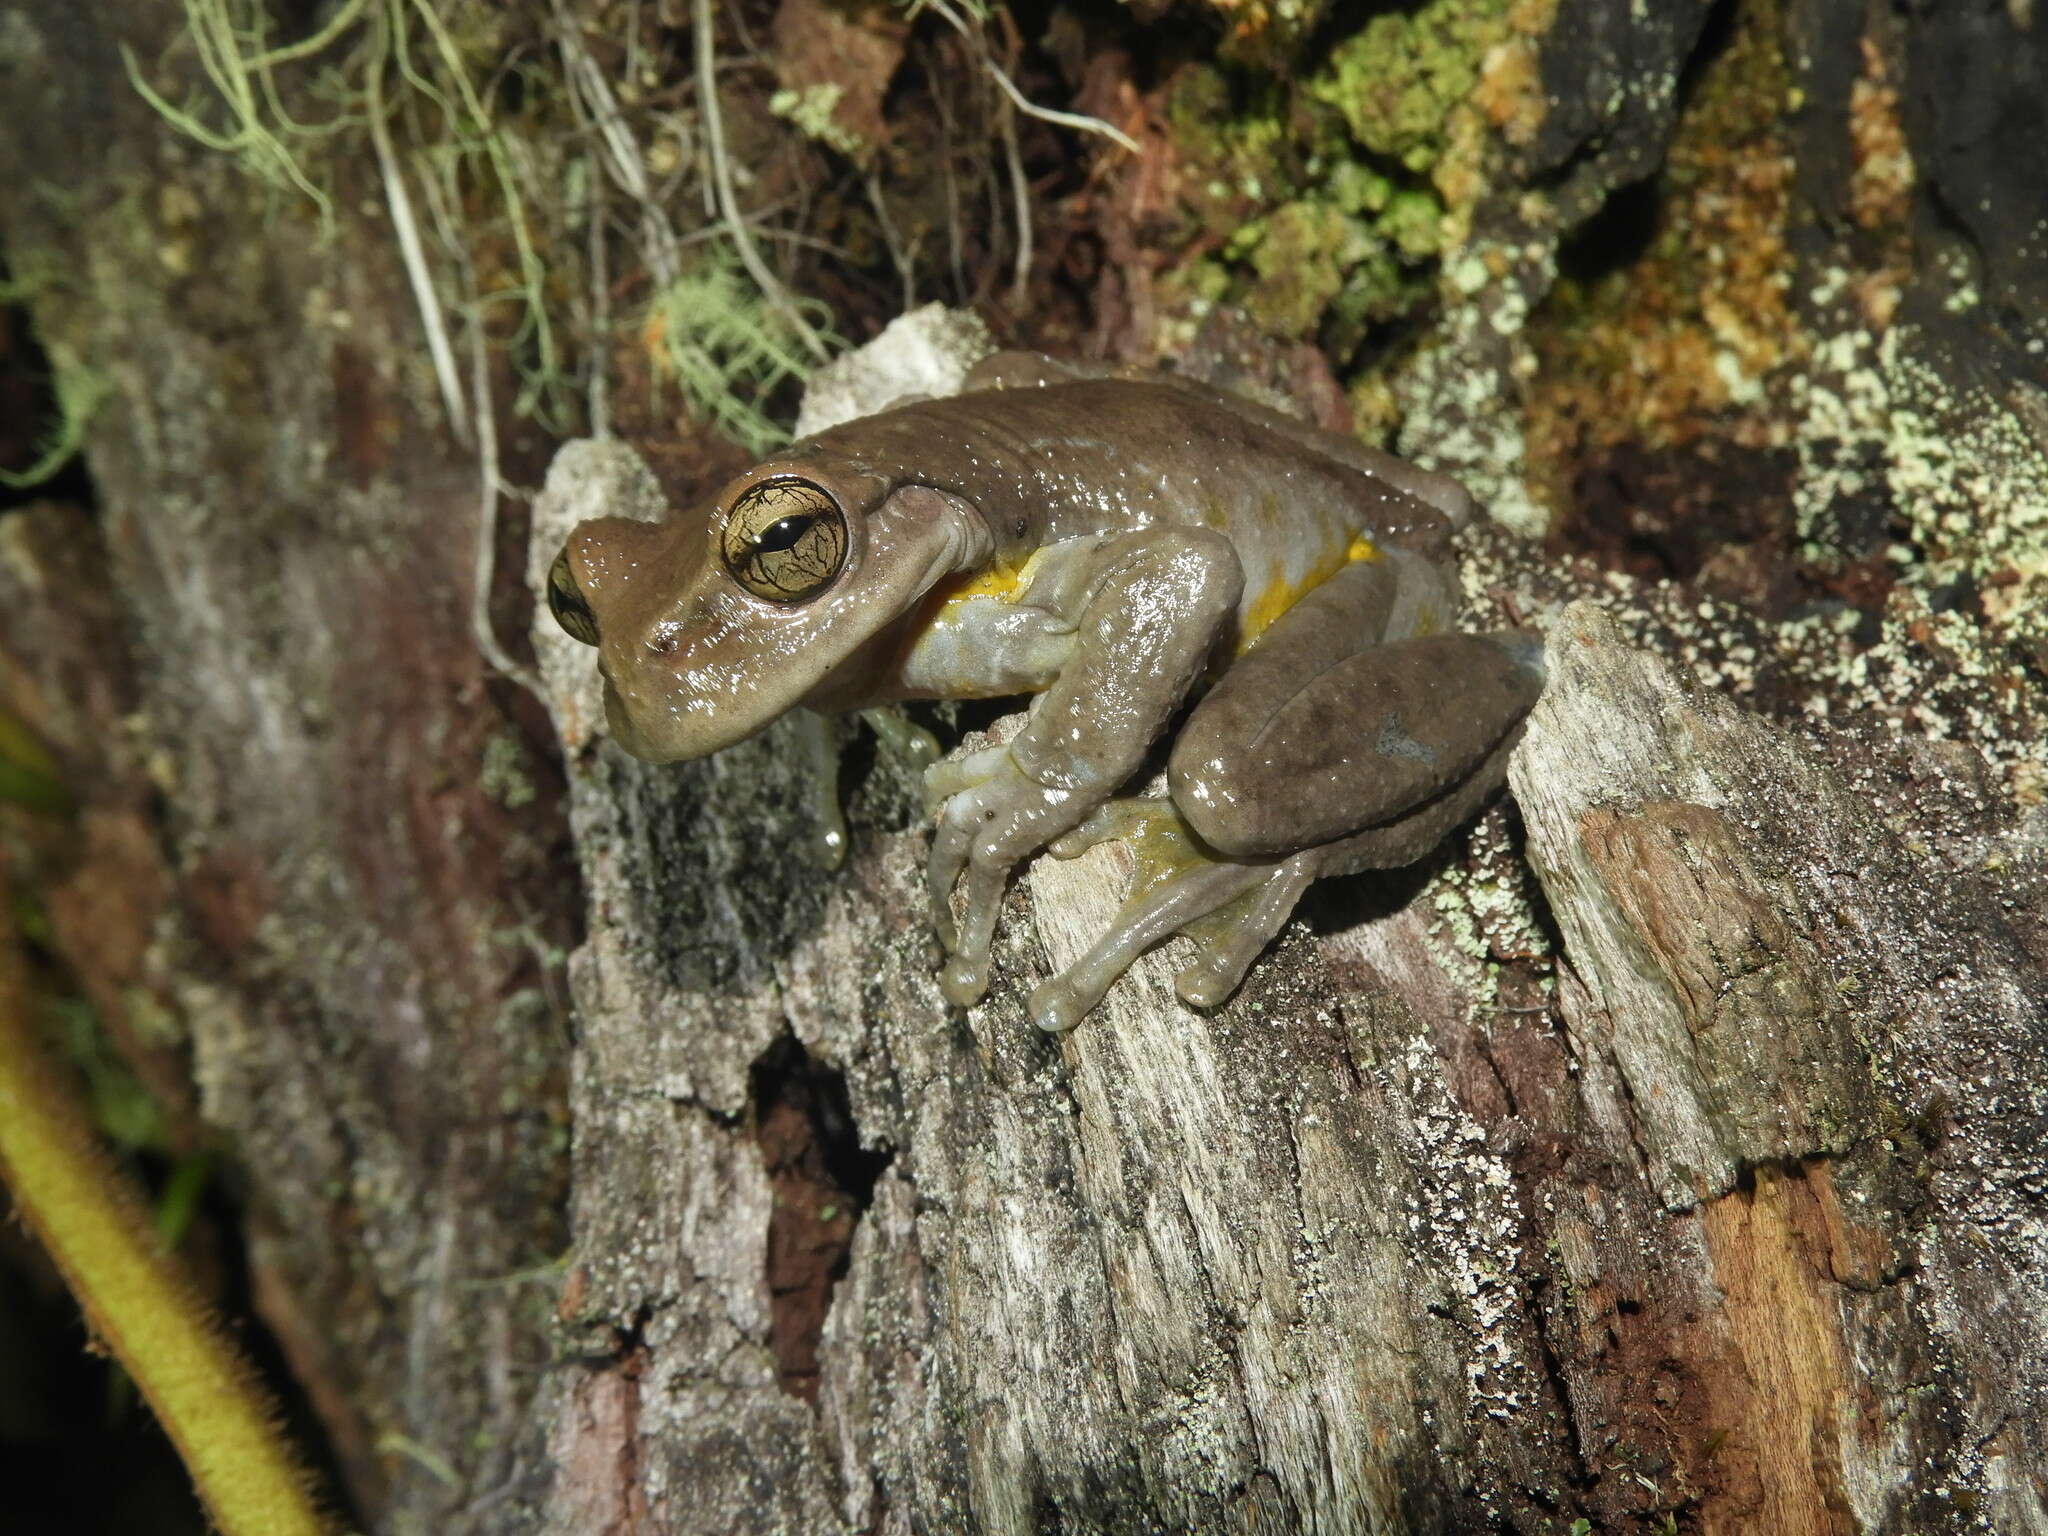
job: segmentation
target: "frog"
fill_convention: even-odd
[[[772,451],[701,504],[659,523],[612,516],[579,523],[549,570],[546,600],[564,631],[598,650],[608,732],[626,752],[653,763],[695,760],[752,737],[788,714],[870,711],[914,701],[1030,698],[1022,724],[1008,739],[953,754],[924,770],[934,821],[924,874],[943,997],[965,1009],[987,993],[994,936],[1012,874],[1033,856],[1073,857],[1110,838],[1135,850],[1133,883],[1111,925],[1080,959],[1030,992],[1028,1013],[1046,1031],[1073,1029],[1141,953],[1178,934],[1197,943],[1174,985],[1186,1005],[1212,1010],[1229,999],[1316,879],[1416,863],[1494,796],[1544,677],[1541,638],[1531,630],[1461,631],[1455,538],[1476,502],[1459,481],[1240,395],[1170,371],[1094,367],[1009,351],[977,364],[957,395],[911,399]]]

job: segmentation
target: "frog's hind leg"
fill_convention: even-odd
[[[1274,858],[1345,842],[1347,867],[1391,867],[1415,860],[1500,786],[1516,732],[1543,686],[1542,645],[1532,633],[1472,635],[1449,630],[1448,574],[1429,565],[1389,556],[1385,561],[1354,564],[1314,589],[1270,627],[1197,705],[1175,743],[1168,770],[1173,799],[1201,840],[1230,858]]]
[[[1197,706],[1177,741],[1168,767],[1173,802],[1115,802],[1052,847],[1060,855],[1111,835],[1130,840],[1140,868],[1129,900],[1088,954],[1032,994],[1032,1017],[1049,1031],[1072,1028],[1141,953],[1176,932],[1198,940],[1203,952],[1176,977],[1176,992],[1191,1007],[1217,1007],[1233,993],[1256,958],[1280,932],[1309,883],[1326,875],[1407,864],[1426,853],[1500,789],[1522,720],[1542,686],[1541,646],[1533,635],[1446,633],[1452,602],[1448,573],[1431,562],[1398,557],[1351,567],[1316,589],[1272,626]]]
[[[1272,866],[1218,862],[1198,865],[1162,883],[1124,906],[1111,926],[1076,964],[1035,988],[1028,1004],[1034,1023],[1047,1032],[1063,1032],[1076,1026],[1138,957],[1158,943],[1224,907],[1273,877]],[[1292,905],[1291,898],[1280,918],[1281,924]],[[1250,952],[1254,956],[1267,940],[1263,939]]]
[[[1477,636],[1447,631],[1455,607],[1450,574],[1437,563],[1397,553],[1347,567],[1295,605],[1238,658],[1190,715],[1168,761],[1172,800],[1117,800],[1103,806],[1050,846],[1061,857],[1110,837],[1128,841],[1139,864],[1130,895],[1109,928],[1080,960],[1033,992],[1030,1011],[1041,1028],[1061,1031],[1075,1026],[1140,954],[1177,932],[1199,941],[1202,952],[1175,980],[1182,1001],[1203,1008],[1223,1003],[1286,922],[1307,884],[1324,875],[1405,864],[1421,856],[1500,788],[1522,719],[1542,686],[1541,649],[1534,636],[1518,633]]]

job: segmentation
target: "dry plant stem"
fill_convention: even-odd
[[[480,484],[477,543],[473,570],[472,623],[479,652],[495,671],[541,697],[539,679],[533,671],[515,661],[501,646],[490,618],[490,602],[496,568],[498,510],[502,494],[494,413],[489,380],[489,355],[482,324],[471,324],[471,364],[477,424],[477,453]]]
[[[712,183],[720,212],[747,273],[766,302],[781,315],[818,361],[826,361],[831,353],[813,327],[804,318],[782,284],[766,267],[739,212],[731,180],[731,167],[725,150],[722,118],[717,94],[712,0],[694,0],[700,105],[706,136]]]
[[[469,115],[480,136],[504,198],[507,218],[520,263],[527,322],[532,328],[542,379],[555,378],[557,363],[552,328],[541,300],[545,273],[527,227],[524,202],[513,169],[489,113],[471,81],[452,37],[428,0],[415,0],[414,7],[431,35]],[[403,0],[391,0],[395,8]]]
[[[357,21],[373,0],[347,0],[324,25],[312,35],[296,43],[282,46],[244,60],[243,68],[253,72],[266,71],[276,65],[316,55],[333,43]]]
[[[209,128],[194,116],[174,106],[147,83],[132,52],[123,44],[120,51],[131,87],[167,121],[184,134],[218,152],[246,157],[258,173],[278,184],[294,185],[316,204],[324,221],[331,216],[331,202],[305,175],[289,149],[261,122],[247,62],[239,55],[239,41],[221,0],[191,0],[187,7],[190,35],[204,72],[228,106],[236,131],[224,134]],[[274,60],[275,53],[256,56],[259,61]],[[326,38],[331,28],[318,35]]]
[[[946,0],[923,0],[924,4],[935,11],[963,36],[974,42],[981,53],[983,66],[1016,110],[1044,122],[1109,138],[1127,151],[1137,153],[1140,147],[1130,136],[1100,118],[1043,107],[1030,101],[1019,89],[1004,70],[989,56],[978,25],[973,26]]]
[[[655,192],[639,146],[600,67],[586,49],[574,19],[559,0],[554,9],[556,41],[572,86],[572,98],[592,116],[614,177],[641,213],[641,251],[659,289],[671,285],[680,274],[680,241]]]
[[[1025,305],[1034,244],[1028,182],[1022,162],[1014,108],[1006,101],[1002,115],[1006,166],[1011,180],[1017,235],[1012,281],[1011,306],[1020,312]]]
[[[392,146],[386,121],[382,79],[388,45],[388,20],[380,17],[375,54],[367,74],[369,103],[368,125],[403,261],[426,334],[434,370],[452,432],[465,448],[471,443],[466,406],[441,304],[428,266],[399,163]]]
[[[961,201],[953,153],[953,124],[944,91],[934,91],[933,98],[937,118],[947,213],[948,252],[954,293],[958,296],[966,295],[961,220]],[[935,60],[935,54],[926,60],[928,69]]]
[[[865,187],[882,236],[902,285],[902,309],[907,312],[916,306],[916,287],[914,253],[905,247],[886,206],[886,197],[879,174],[870,174],[865,179]]]
[[[49,1062],[30,1023],[28,991],[15,935],[0,916],[0,1169],[23,1218],[61,1271],[93,1330],[130,1374],[180,1454],[214,1525],[227,1536],[316,1536],[335,1527],[315,1510],[309,1478],[278,1433],[278,1411],[170,1256],[161,1250],[144,1203],[95,1141],[73,1091]]]
[[[602,177],[592,176],[590,180],[590,206],[587,221],[588,258],[592,304],[591,334],[600,341],[598,355],[591,361],[588,394],[589,431],[594,438],[610,437],[609,382],[607,361],[602,342],[610,336],[611,318],[608,268],[605,193]]]

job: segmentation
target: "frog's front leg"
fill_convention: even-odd
[[[1005,885],[1015,864],[1080,823],[1131,776],[1208,661],[1239,602],[1244,575],[1229,540],[1207,529],[1170,527],[1141,530],[1101,546],[1070,608],[1075,638],[1055,681],[1036,701],[1024,729],[1009,744],[932,768],[927,785],[943,801],[928,866],[935,927],[952,955],[940,975],[947,1000],[964,1007],[986,992],[989,948]],[[950,899],[956,884],[964,885],[964,914],[956,931]]]

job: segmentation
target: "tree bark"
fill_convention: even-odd
[[[2009,858],[2039,863],[2038,835],[1958,833],[1948,800],[1984,792],[1967,750],[1814,748],[1678,678],[1585,602],[1555,620],[1551,682],[1515,760],[1514,791],[1562,959],[1555,997],[1509,998],[1436,915],[1470,900],[1439,867],[1428,904],[1384,880],[1288,935],[1226,1008],[1201,1018],[1174,1000],[1170,954],[1148,955],[1073,1035],[1040,1036],[1022,1007],[1033,980],[1076,959],[1114,912],[1131,865],[1119,848],[1032,866],[1011,906],[990,1001],[950,1015],[931,980],[918,832],[873,830],[834,880],[797,865],[789,809],[805,799],[801,753],[777,734],[682,771],[635,765],[593,735],[591,652],[543,633],[596,925],[572,972],[580,1022],[572,1321],[589,1339],[557,1425],[559,1526],[585,1525],[594,1506],[657,1529],[944,1529],[1457,1530],[1648,1519],[1681,1511],[1702,1530],[1838,1531],[1947,1529],[1968,1501],[1997,1529],[2034,1528],[2044,1272],[2028,1229],[2042,1142],[2043,967],[2006,922]],[[599,509],[661,515],[653,477],[620,444],[565,449],[537,512],[536,578],[561,532]],[[902,816],[902,771],[879,759],[857,796]],[[1897,774],[1891,826],[1848,786]],[[794,1105],[814,1143],[792,1158],[782,1122]],[[844,1266],[821,1313],[801,1287]],[[857,1147],[886,1159],[877,1176],[850,1169]]]
[[[585,653],[540,624],[533,639],[551,718],[480,655],[472,608],[478,519],[498,494],[448,432],[389,227],[356,214],[375,171],[344,162],[333,229],[164,127],[129,89],[115,40],[156,62],[172,23],[157,7],[32,2],[0,19],[0,151],[0,236],[44,347],[110,386],[86,440],[98,520],[49,504],[0,518],[0,690],[59,753],[85,810],[66,835],[8,842],[114,1033],[194,1134],[227,1138],[246,1194],[256,1305],[312,1401],[364,1524],[387,1532],[1493,1531],[2048,1532],[2048,820],[2038,802],[2043,659],[2037,527],[2048,498],[2048,249],[2043,232],[2041,22],[2022,7],[1708,10],[1688,0],[1563,0],[1490,50],[1474,92],[1497,135],[1462,244],[1357,397],[1396,401],[1404,448],[1460,475],[1525,530],[1552,508],[1584,559],[1486,527],[1466,547],[1475,617],[1546,625],[1552,673],[1499,805],[1418,869],[1321,887],[1234,1000],[1206,1016],[1176,1003],[1170,953],[1146,957],[1074,1034],[1040,1035],[1022,998],[1100,931],[1130,865],[1118,847],[1030,866],[1008,901],[988,1000],[949,1011],[932,984],[919,784],[889,753],[854,745],[842,776],[854,836],[842,870],[818,870],[807,752],[788,727],[680,770],[637,765],[604,740]],[[1678,153],[1686,187],[1739,160],[1738,222],[1695,235],[1734,266],[1767,244],[1786,337],[1757,399],[1730,384],[1668,438],[1573,413],[1675,387],[1691,342],[1659,329],[1671,253],[1654,241],[1623,264],[1632,348],[1614,367],[1558,307],[1599,287],[1574,241]],[[1159,244],[1190,153],[1152,137],[1044,225],[1043,266],[1082,269],[1073,217],[1107,255],[1079,331],[1120,355],[1163,346],[1180,253]],[[656,432],[565,446],[532,510],[530,585],[578,517],[673,506],[673,444]],[[1190,365],[1344,413],[1319,355],[1212,322]],[[1079,85],[1163,134],[1152,88],[1100,46]],[[1734,106],[1698,80],[1728,26],[1770,55]],[[554,442],[500,407],[507,479],[537,481]],[[1940,575],[1890,588],[1890,544]],[[1762,100],[1768,152],[1735,145]]]

